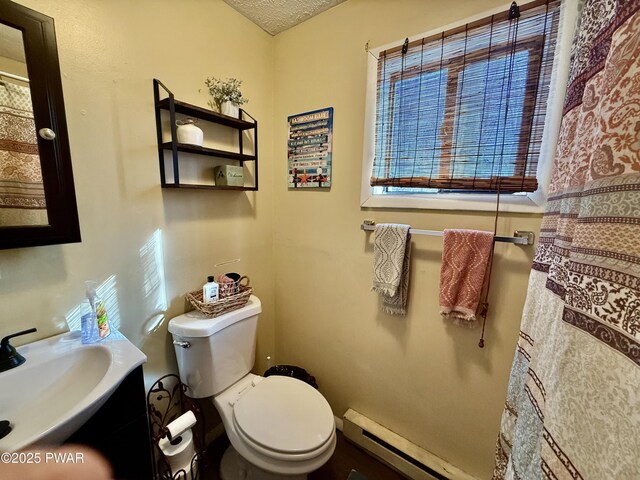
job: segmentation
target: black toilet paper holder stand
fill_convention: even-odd
[[[205,477],[205,472],[208,466],[207,457],[204,450],[205,446],[205,421],[202,410],[199,405],[197,399],[192,399],[186,395],[186,387],[175,374],[168,374],[158,379],[151,387],[147,394],[147,404],[149,423],[149,430],[152,447],[152,454],[154,478],[165,480],[198,480]],[[159,446],[159,442],[168,435],[167,425],[185,413],[191,409],[196,418],[196,425],[192,428],[195,454],[191,460],[191,470],[189,474],[183,469],[173,472],[169,463]]]

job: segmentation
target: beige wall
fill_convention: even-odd
[[[166,328],[167,319],[183,311],[183,293],[198,286],[220,261],[242,258],[233,268],[249,274],[265,309],[261,318],[256,371],[263,371],[267,355],[275,353],[274,362],[299,364],[313,373],[338,417],[350,406],[481,479],[490,476],[495,441],[526,288],[533,249],[501,244],[497,248],[485,350],[477,349],[479,330],[464,330],[442,322],[437,307],[441,238],[414,236],[409,315],[395,318],[378,312],[377,296],[371,292],[372,238],[358,229],[362,219],[409,223],[418,228],[439,229],[450,227],[492,229],[492,214],[426,211],[364,210],[359,207],[366,63],[365,43],[381,45],[423,32],[496,6],[498,1],[351,0],[273,38],[219,1],[111,1],[105,2],[21,0],[24,4],[55,18],[83,242],[78,244],[0,251],[0,335],[36,325],[42,338],[65,330],[65,315],[84,298],[84,279],[114,280],[122,331],[150,356],[146,371],[152,379],[176,367]],[[260,121],[260,192],[254,193],[161,190],[159,184],[151,79],[159,78],[182,100],[206,106],[207,97],[198,91],[207,75],[243,78],[249,112]],[[335,107],[333,188],[329,191],[287,191],[286,116],[328,106]],[[161,235],[167,306],[161,305],[157,271],[149,268],[149,246]],[[515,229],[539,230],[539,216],[502,215],[499,230],[508,235]]]
[[[24,0],[19,2],[54,18],[56,30],[82,237],[82,243],[0,251],[0,336],[34,325],[40,331],[16,344],[66,331],[65,315],[80,303],[84,295],[84,280],[113,281],[122,331],[150,357],[145,371],[150,380],[175,369],[175,357],[166,331],[167,320],[184,311],[183,294],[205,283],[207,273],[224,273],[228,267],[249,274],[258,294],[266,300],[259,335],[259,359],[273,351],[273,339],[272,184],[273,38],[220,1],[76,1]],[[173,91],[178,99],[207,107],[207,94],[198,92],[207,76],[232,77],[243,79],[243,93],[251,100],[246,109],[260,121],[261,185],[259,193],[219,191],[165,190],[160,188],[153,101],[152,78],[158,78]],[[241,257],[239,264],[216,268],[214,264]],[[166,303],[162,297],[163,287],[166,291]],[[164,285],[159,273],[164,270]]]
[[[351,0],[275,37],[275,120],[274,159],[277,166],[274,178],[276,213],[274,235],[276,266],[276,340],[277,362],[303,365],[314,374],[338,417],[349,407],[356,410],[481,479],[490,477],[494,448],[528,277],[533,248],[501,244],[497,248],[485,349],[477,348],[480,331],[462,329],[443,322],[438,315],[438,291],[442,238],[414,236],[409,311],[407,317],[393,317],[379,312],[377,295],[370,291],[372,272],[372,238],[358,229],[362,220],[407,223],[423,229],[470,228],[493,230],[493,214],[378,209],[370,210],[359,208],[367,55],[363,48],[368,40],[373,47],[404,39],[503,4],[494,0],[440,1],[414,0]],[[331,191],[287,191],[286,168],[286,119],[289,115],[330,106],[334,107],[333,176]],[[539,230],[539,216],[501,215],[498,231],[509,236],[514,229]]]
[[[27,74],[26,64],[6,57],[0,56],[0,70],[9,73],[16,75],[22,76],[26,76]]]

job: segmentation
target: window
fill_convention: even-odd
[[[461,194],[534,192],[539,189],[537,173],[542,143],[558,27],[560,0],[540,0],[520,7],[520,16],[510,20],[506,11],[456,28],[377,52],[376,73],[374,143],[372,151],[373,165],[369,167],[369,184],[382,194],[402,194],[454,192]]]

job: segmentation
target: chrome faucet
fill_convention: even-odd
[[[19,336],[31,333],[36,332],[37,328],[33,328],[22,331],[4,337],[0,342],[0,372],[2,372],[17,367],[25,362],[26,360],[23,356],[19,354],[13,346],[9,344],[9,339]]]

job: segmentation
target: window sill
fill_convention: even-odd
[[[452,193],[428,194],[371,194],[361,200],[361,208],[423,209],[434,210],[479,211],[495,211],[497,195],[485,194],[456,194]],[[544,213],[544,205],[539,200],[543,196],[537,192],[526,195],[500,195],[499,212],[539,214]]]

